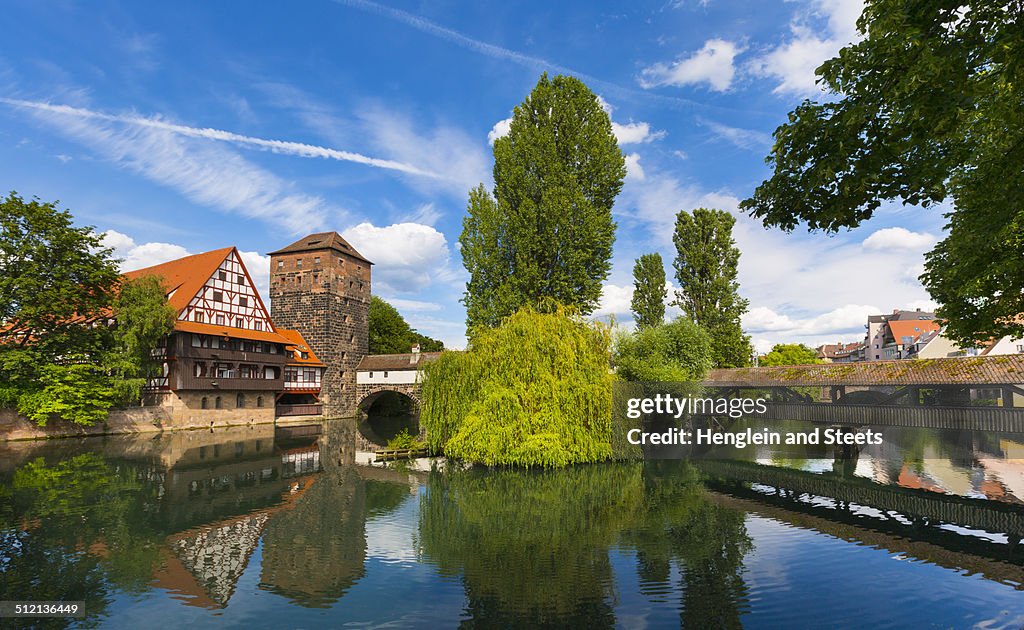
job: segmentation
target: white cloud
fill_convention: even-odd
[[[389,297],[383,297],[383,299],[400,311],[425,312],[434,312],[442,310],[441,305],[437,303],[422,301]]]
[[[888,250],[899,249],[915,251],[922,251],[930,247],[937,241],[933,235],[926,233],[914,232],[901,227],[892,227],[878,230],[874,232],[864,240],[862,244],[865,249],[880,250]]]
[[[791,38],[754,60],[749,67],[754,75],[772,78],[778,81],[774,93],[809,96],[820,93],[814,72],[823,62],[832,57],[845,45],[857,41],[860,37],[856,30],[856,21],[863,9],[863,0],[814,0],[809,7],[799,11],[790,24]]]
[[[652,131],[650,124],[646,122],[631,122],[625,123],[611,122],[612,131],[619,145],[649,143],[665,137],[666,132],[662,130]],[[488,143],[493,146],[495,140],[508,134],[512,117],[496,122],[488,134]],[[601,97],[597,96],[600,105],[611,118],[614,108]]]
[[[634,289],[633,284],[621,285],[606,283],[602,288],[602,294],[597,308],[592,315],[596,317],[617,316],[628,320],[632,319],[631,302]],[[666,295],[665,302],[667,319],[673,318],[681,314],[680,309],[672,304],[675,299],[676,288],[667,280],[665,285]]]
[[[735,43],[720,39],[709,39],[701,49],[688,57],[680,59],[670,64],[657,63],[641,70],[640,85],[645,88],[650,88],[668,85],[677,86],[705,83],[715,91],[726,91],[731,85],[735,74],[734,59],[743,49]]]
[[[241,258],[261,297],[269,308],[269,301],[270,257],[254,251],[239,251]]]
[[[645,122],[631,122],[622,124],[612,121],[612,131],[619,145],[647,143],[663,138],[667,133],[662,130],[652,132],[649,123]]]
[[[626,176],[627,179],[638,180],[642,180],[646,177],[644,171],[640,164],[640,155],[636,153],[625,155],[625,162],[627,171]]]
[[[443,213],[437,210],[434,203],[424,203],[413,211],[402,216],[398,223],[419,223],[431,226],[435,225],[440,219]]]
[[[134,115],[114,115],[66,105],[55,105],[43,102],[0,98],[1,103],[48,113],[156,130],[192,138],[199,138],[267,150],[272,152],[308,158],[320,158],[351,162],[432,178],[444,178],[441,174],[419,168],[413,165],[396,161],[371,157],[352,152],[291,141],[264,139],[216,129],[195,127],[171,123],[157,117],[150,118]]]
[[[139,269],[159,264],[189,255],[188,251],[180,245],[158,242],[153,242],[138,244],[129,236],[114,230],[108,230],[102,233],[103,245],[114,249],[114,257],[121,259],[120,268],[123,272]]]
[[[491,130],[488,134],[488,143],[493,146],[495,142],[498,138],[503,137],[509,133],[510,125],[512,118],[510,117],[499,121],[494,124]]]
[[[760,221],[738,211],[739,200],[727,190],[709,191],[645,164],[645,179],[628,178],[615,208],[621,224],[637,223],[647,228],[648,235],[633,235],[634,242],[624,240],[618,245],[642,251],[657,249],[674,253],[672,238],[677,212],[702,207],[726,210],[737,219],[732,234],[741,253],[739,268],[740,294],[750,301],[750,310],[743,318],[744,325],[758,343],[805,343],[812,346],[827,342],[852,341],[863,338],[866,316],[888,312],[895,308],[934,307],[917,278],[923,258],[923,239],[917,238],[918,249],[895,247],[872,249],[862,246],[865,234],[871,234],[876,221],[888,221],[905,210],[882,207],[877,217],[853,232],[830,236],[764,229]],[[617,294],[612,287],[602,309],[614,311],[628,301],[626,289]],[[916,215],[923,232],[937,232],[941,218],[931,213]],[[632,260],[620,260],[612,272],[620,285],[632,268]],[[671,255],[665,258],[667,270],[671,274]]]
[[[345,231],[344,236],[356,249],[374,263],[373,280],[382,292],[415,292],[431,284],[432,280],[448,268],[449,250],[444,235],[431,226],[414,223],[400,223],[378,228],[367,221]]]
[[[460,129],[443,125],[422,132],[410,117],[382,107],[372,106],[362,108],[358,113],[368,140],[375,148],[393,161],[411,166],[418,171],[438,174],[435,178],[414,177],[409,180],[411,185],[432,192],[439,186],[446,192],[463,200],[468,190],[482,182],[490,182],[490,158],[480,144]]]
[[[763,132],[747,129],[728,126],[711,120],[699,119],[699,124],[710,129],[714,135],[740,148],[761,152],[772,144],[772,139],[770,135]]]
[[[253,164],[225,146],[207,142],[159,126],[124,124],[115,117],[68,114],[62,106],[30,108],[37,119],[94,151],[104,159],[175,191],[196,203],[243,216],[260,219],[282,227],[291,233],[303,233],[324,227],[326,213],[343,214],[318,197],[295,192],[292,184]]]

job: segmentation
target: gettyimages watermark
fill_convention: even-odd
[[[620,382],[615,384],[613,399],[613,419],[619,448],[634,455],[641,452],[644,457],[661,459],[698,457],[730,459],[749,459],[752,454],[759,454],[789,447],[822,452],[830,447],[849,450],[884,443],[882,431],[862,426],[823,426],[810,422],[775,418],[769,412],[772,405],[769,392],[710,389],[695,383],[652,382],[633,383]]]

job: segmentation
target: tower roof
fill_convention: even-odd
[[[364,257],[339,234],[333,231],[311,234],[283,248],[269,253],[271,255],[318,251],[327,249],[346,254],[369,264],[374,264]]]

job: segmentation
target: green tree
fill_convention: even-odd
[[[558,467],[576,463],[602,461],[612,457],[612,376],[609,371],[611,332],[601,324],[589,322],[563,308],[544,314],[525,306],[494,329],[480,329],[469,351],[445,354],[425,367],[425,380],[422,395],[421,425],[426,429],[428,447],[457,459],[489,465]]]
[[[775,144],[767,160],[774,173],[740,206],[769,225],[790,231],[803,221],[809,229],[832,231],[861,225],[887,200],[929,206],[951,201],[946,236],[927,256],[922,282],[940,305],[938,316],[948,320],[947,335],[967,345],[1008,334],[1024,337],[1024,193],[1024,12],[1020,3],[997,0],[967,0],[959,2],[912,2],[905,0],[868,0],[857,26],[865,37],[817,68],[820,84],[831,95],[824,104],[805,100],[774,133]]]
[[[521,307],[551,300],[574,307],[583,315],[590,313],[599,302],[602,282],[607,278],[615,233],[611,209],[625,176],[625,161],[613,135],[610,120],[594,94],[578,79],[565,76],[550,78],[544,73],[530,95],[514,111],[508,135],[494,141],[494,196],[481,185],[471,191],[459,243],[464,263],[470,277],[464,299],[470,331],[479,326],[494,326]]]
[[[816,351],[802,344],[776,344],[770,351],[760,359],[759,365],[766,366],[805,365],[823,363],[818,359]]]
[[[14,387],[30,387],[38,380],[40,367],[61,357],[74,356],[96,361],[104,346],[106,331],[104,327],[84,326],[82,322],[101,318],[109,305],[119,277],[116,261],[111,258],[111,250],[103,247],[101,237],[90,227],[75,227],[70,212],[58,209],[54,203],[42,203],[37,198],[27,202],[12,191],[0,204],[0,379]]]
[[[141,396],[141,390],[148,378],[156,375],[161,370],[161,362],[153,359],[153,352],[160,341],[172,332],[177,315],[175,309],[168,304],[161,278],[157,276],[143,276],[135,279],[125,280],[119,286],[118,294],[113,303],[113,314],[116,323],[112,330],[112,345],[104,360],[105,367],[114,380],[116,397],[119,403],[137,402]]]
[[[616,372],[621,378],[630,381],[661,382],[681,382],[701,379],[712,366],[712,352],[710,338],[704,330],[692,322],[683,318],[678,318],[672,322],[638,330],[634,333],[621,336],[617,339],[614,356]]]
[[[637,328],[642,329],[662,324],[664,319],[665,311],[664,301],[667,296],[666,279],[662,259],[659,253],[644,254],[637,259],[633,270],[634,282],[634,289],[631,302],[631,309],[634,314]]]
[[[748,301],[739,296],[737,277],[740,252],[731,236],[735,218],[726,211],[698,208],[692,214],[682,211],[678,212],[673,239],[677,252],[674,267],[679,289],[676,293],[676,303],[688,317],[707,331],[711,339],[712,362],[716,368],[748,366],[752,350],[748,336],[743,334],[739,317],[748,310]]]
[[[393,354],[409,352],[413,344],[419,344],[422,351],[440,351],[444,349],[443,342],[423,335],[412,329],[396,308],[378,296],[372,296],[369,311],[369,354]]]

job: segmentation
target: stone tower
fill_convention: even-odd
[[[355,368],[368,351],[369,307],[371,291],[371,264],[336,232],[313,233],[271,254],[270,287],[272,319],[277,326],[298,330],[327,367],[322,383],[321,396],[325,416],[354,416],[356,411]]]

